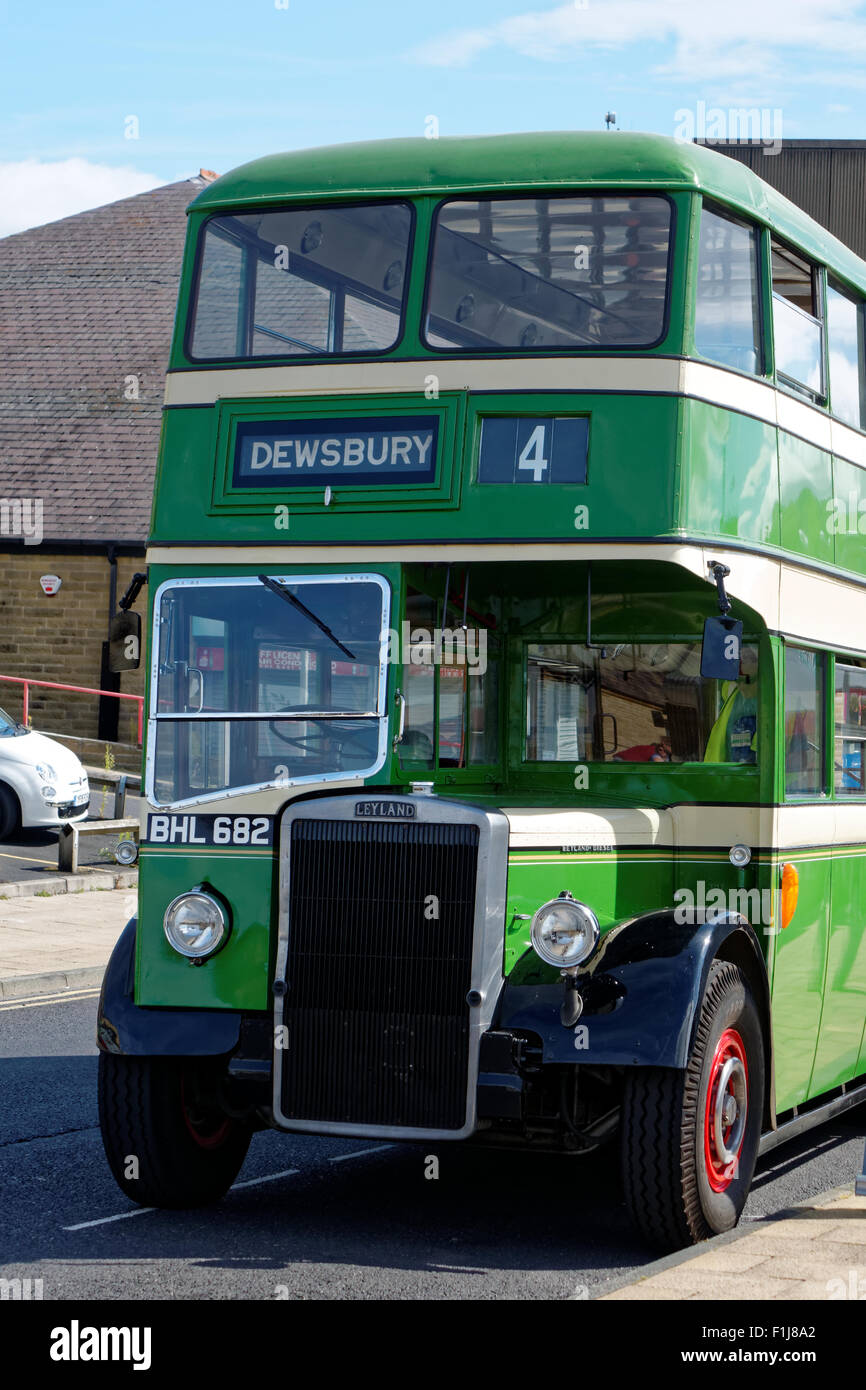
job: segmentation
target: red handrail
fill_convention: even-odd
[[[143,734],[143,709],[144,697],[124,692],[110,691],[56,682],[0,675],[0,681],[20,684],[24,687],[23,694],[22,723],[29,724],[29,687],[34,686],[107,696],[114,698],[138,701],[137,722],[137,742],[141,746]]]

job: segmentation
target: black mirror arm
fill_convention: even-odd
[[[709,566],[710,574],[717,587],[719,609],[724,616],[731,611],[732,604],[726,593],[724,580],[730,573],[730,568],[720,562],[710,561]]]
[[[147,581],[147,573],[136,572],[133,576],[127,589],[123,596],[118,603],[118,607],[123,611],[128,610],[135,601],[141,589]]]

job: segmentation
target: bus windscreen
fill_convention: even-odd
[[[200,245],[189,349],[194,360],[327,356],[380,353],[393,347],[400,334],[412,218],[408,204],[394,203],[315,208],[305,207],[211,217],[205,224]]]
[[[437,219],[425,324],[427,344],[438,351],[511,349],[519,352],[652,346],[663,336],[671,225],[671,204],[663,197],[610,195],[456,200],[442,205]]]

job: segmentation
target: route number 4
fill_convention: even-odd
[[[518,468],[522,470],[532,470],[534,483],[543,481],[543,475],[548,466],[548,459],[543,456],[546,442],[546,428],[543,424],[535,427],[532,431],[527,442],[519,456],[518,463]]]

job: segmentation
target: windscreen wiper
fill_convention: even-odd
[[[329,627],[298,599],[287,587],[265,575],[260,574],[257,579],[267,588],[279,596],[301,612],[308,618],[352,661],[356,659],[353,653],[342,643],[336,637]]]

